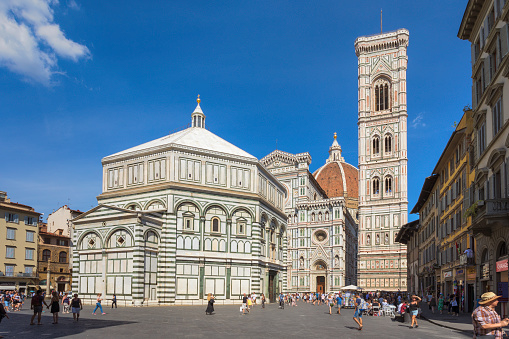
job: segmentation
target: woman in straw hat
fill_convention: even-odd
[[[502,339],[504,334],[502,327],[509,326],[509,321],[508,317],[502,320],[495,309],[498,304],[498,300],[499,296],[492,292],[488,292],[481,295],[481,298],[479,302],[480,306],[475,309],[472,314],[472,320],[474,328],[474,336],[476,337],[485,338]]]

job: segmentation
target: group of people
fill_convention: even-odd
[[[0,291],[0,300],[2,301],[2,305],[5,309],[6,312],[14,312],[19,311],[21,310],[23,305],[26,298],[26,295],[20,292],[16,291]]]
[[[455,316],[459,316],[460,303],[459,298],[456,294],[450,294],[449,296],[445,296],[441,293],[439,294],[438,301],[434,293],[429,293],[425,298],[428,304],[429,309],[434,313],[436,309],[442,314],[446,309],[448,314]]]

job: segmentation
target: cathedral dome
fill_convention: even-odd
[[[321,167],[313,173],[313,175],[319,184],[326,193],[329,198],[338,197],[344,197],[353,202],[357,202],[359,194],[358,189],[358,169],[354,166],[345,162],[343,157],[341,155],[341,146],[336,142],[337,135],[335,134],[333,143],[329,150],[329,157],[325,165]]]

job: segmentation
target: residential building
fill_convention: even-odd
[[[71,224],[71,220],[79,216],[83,212],[79,210],[74,210],[65,205],[56,210],[49,214],[47,220],[47,232],[52,233],[57,233],[57,230],[62,230],[63,235],[70,237],[72,237],[71,231],[72,229]]]
[[[458,33],[458,38],[471,42],[472,78],[473,139],[471,151],[472,163],[475,173],[473,192],[468,208],[472,224],[471,228],[476,240],[475,260],[477,264],[477,271],[475,284],[478,295],[490,290],[503,296],[501,300],[501,310],[503,315],[507,314],[508,284],[507,258],[509,239],[509,168],[508,164],[509,130],[509,89],[508,82],[509,56],[509,4],[504,0],[469,0],[464,13]]]
[[[359,234],[358,285],[365,290],[378,290],[393,291],[406,290],[407,259],[405,246],[395,240],[401,226],[407,223],[408,206],[407,187],[407,100],[406,73],[408,60],[407,51],[410,33],[405,29],[356,38],[355,49],[358,60],[358,110],[359,168]]]
[[[408,262],[406,275],[407,283],[407,292],[414,294],[418,294],[419,288],[419,245],[417,233],[419,229],[419,220],[415,220],[402,226],[397,235],[396,241],[405,245],[407,249],[406,257]]]
[[[410,213],[419,213],[419,226],[412,240],[412,248],[418,250],[418,259],[412,266],[413,276],[418,276],[413,287],[413,291],[419,295],[440,292],[440,271],[437,262],[437,255],[440,243],[437,237],[437,230],[439,223],[439,198],[440,192],[438,180],[439,176],[435,174],[425,179],[418,201]]]
[[[37,279],[36,271],[37,261],[37,257],[38,221],[41,214],[35,211],[32,207],[18,203],[11,202],[6,192],[0,191],[0,244],[2,244],[0,258],[0,290],[18,290],[24,292],[35,290]]]
[[[439,206],[438,210],[439,220],[436,238],[439,243],[437,262],[441,269],[439,291],[447,295],[456,294],[463,300],[467,300],[466,306],[472,306],[474,301],[474,280],[467,284],[467,278],[472,279],[471,275],[467,277],[468,264],[463,258],[466,250],[475,251],[475,242],[472,234],[469,230],[471,218],[468,218],[467,209],[470,205],[470,189],[474,176],[474,170],[469,163],[470,155],[468,150],[471,145],[471,138],[473,130],[472,110],[466,109],[450,138],[432,173],[439,176]]]
[[[64,230],[60,229],[55,232],[48,232],[46,223],[39,223],[39,230],[38,263],[38,268],[39,284],[40,288],[47,291],[55,290],[59,292],[71,291],[71,283],[72,273],[70,265],[71,257],[70,251],[71,247],[70,237],[65,235]]]
[[[311,156],[307,153],[293,154],[277,150],[264,157],[261,162],[285,187],[288,194],[285,200],[285,210],[288,220],[287,240],[288,244],[287,265],[288,292],[314,292],[323,293],[337,290],[347,285],[357,284],[357,237],[358,169],[344,161],[335,132],[333,144],[329,149],[329,157],[324,165],[312,174],[309,170]]]
[[[284,199],[287,194],[286,188],[253,156],[205,129],[205,116],[199,104],[191,115],[191,127],[103,158],[103,191],[98,197],[98,206],[73,219],[73,279],[72,290],[78,292],[83,300],[91,303],[100,291],[106,299],[116,294],[118,299],[135,305],[148,304],[193,304],[206,302],[207,294],[214,293],[217,302],[228,303],[241,300],[243,293],[264,293],[272,302],[280,291],[286,291],[287,217],[284,211]]]

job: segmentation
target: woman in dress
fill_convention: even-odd
[[[214,297],[210,292],[207,297],[208,303],[207,309],[206,310],[206,314],[211,315],[214,311],[214,305],[213,307],[214,301]]]
[[[51,299],[50,304],[48,307],[49,309],[51,306],[51,312],[53,315],[53,323],[51,324],[58,324],[58,314],[60,310],[59,301],[59,297],[57,292],[53,290]]]
[[[438,301],[438,309],[441,315],[442,313],[443,315],[444,303],[444,298],[442,294],[440,294]]]

